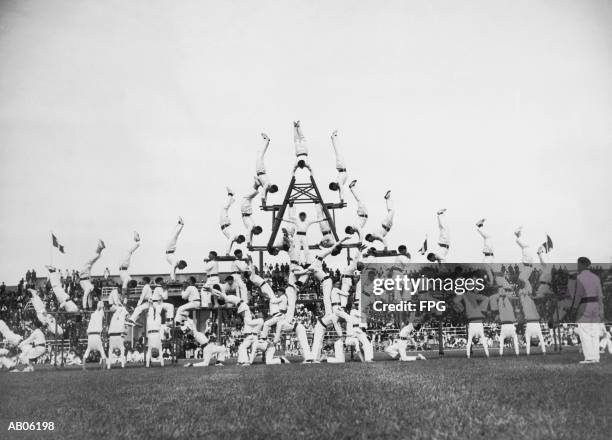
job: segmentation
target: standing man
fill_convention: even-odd
[[[343,156],[339,150],[338,141],[338,133],[336,129],[331,135],[331,139],[332,145],[334,149],[336,160],[336,167],[338,174],[336,182],[331,182],[329,185],[330,190],[339,192],[340,200],[344,200],[343,191],[344,186],[347,180],[347,174],[346,163]]]
[[[121,263],[119,267],[119,275],[122,282],[122,291],[124,295],[131,278],[128,271],[131,262],[131,258],[134,252],[139,248],[140,244],[140,238],[139,234],[135,230],[133,238],[134,243],[130,248]]]
[[[580,257],[577,262],[578,270],[574,303],[577,303],[576,322],[578,323],[577,332],[581,341],[582,351],[585,359],[579,363],[585,364],[590,363],[598,363],[600,359],[599,344],[599,339],[604,312],[603,307],[603,295],[601,281],[599,277],[589,270],[591,263],[589,259],[585,257]]]
[[[238,350],[237,365],[247,366],[251,363],[248,351],[249,348],[256,351],[258,343],[258,337],[263,326],[264,321],[260,312],[257,311],[254,318],[251,311],[246,304],[242,303],[243,309],[243,327],[242,332],[243,340],[239,346]],[[241,313],[239,306],[238,313]]]
[[[80,285],[83,290],[83,294],[82,305],[83,309],[88,309],[90,305],[89,296],[94,291],[94,286],[91,281],[91,270],[94,264],[97,262],[101,255],[102,250],[106,247],[102,240],[99,240],[94,256],[90,259],[86,261],[80,273],[79,280],[80,278]]]
[[[297,220],[289,219],[282,219],[282,221],[289,223],[294,224],[296,228],[296,233],[294,237],[294,244],[298,253],[301,262],[308,261],[310,256],[309,249],[309,245],[307,237],[307,232],[310,226],[316,223],[320,223],[326,221],[326,218],[311,221],[307,220],[307,216],[306,212],[300,212]]]
[[[91,351],[96,351],[100,353],[102,364],[101,368],[104,369],[107,361],[101,337],[103,329],[104,309],[104,305],[102,301],[98,301],[96,311],[92,312],[90,316],[90,319],[87,330],[88,340],[88,344],[85,352],[83,356],[83,362],[82,369],[86,371],[86,361]]]
[[[177,269],[181,270],[187,267],[187,263],[185,261],[178,258],[175,253],[176,251],[178,238],[184,226],[183,219],[179,216],[177,224],[174,229],[171,237],[169,241],[166,246],[166,250],[165,252],[167,261],[170,265],[170,278],[172,282],[176,281],[176,271]]]

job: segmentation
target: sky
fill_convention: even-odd
[[[549,234],[556,244],[550,260],[572,263],[580,254],[605,263],[612,259],[611,159],[612,155],[612,2],[604,0],[562,1],[435,0],[431,1],[285,1],[104,1],[0,1],[0,279],[14,285],[27,269],[35,268],[40,275],[50,261],[61,268],[79,268],[102,237],[108,246],[92,272],[100,275],[106,266],[115,274],[135,229],[142,235],[142,245],[132,260],[132,274],[168,271],[163,249],[179,214],[186,222],[177,252],[198,272],[208,250],[226,248],[217,222],[228,184],[241,196],[251,188],[261,131],[272,138],[266,161],[269,175],[281,190],[269,201],[279,203],[290,179],[293,162],[292,121],[300,119],[309,142],[313,172],[327,202],[338,199],[326,186],[335,176],[335,162],[329,136],[337,128],[350,179],[354,179],[371,216],[367,228],[377,228],[385,213],[384,194],[390,188],[396,206],[395,223],[388,237],[391,246],[405,244],[414,256],[427,233],[433,246],[437,238],[436,211],[445,206],[452,240],[449,261],[480,262],[482,243],[473,223],[485,216],[498,261],[516,261],[521,257],[512,232],[521,224],[533,249]],[[348,197],[348,207],[337,216],[339,228],[355,220],[355,202]],[[65,256],[50,252],[50,230],[68,250]],[[234,229],[243,230],[238,201],[231,212]],[[270,232],[270,213],[256,212],[254,219]]]

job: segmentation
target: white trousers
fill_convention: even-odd
[[[479,337],[479,340],[483,347],[486,355],[488,358],[489,354],[488,349],[484,332],[484,326],[482,322],[470,322],[468,325],[468,333],[466,351],[467,349],[467,357],[470,358],[470,352],[474,337]]]
[[[499,348],[499,353],[501,357],[503,355],[504,343],[505,340],[511,338],[513,341],[516,356],[519,354],[518,336],[517,336],[515,324],[502,324],[500,329]]]
[[[530,348],[531,342],[530,344],[532,338],[538,338],[542,353],[546,354],[546,348],[544,339],[540,324],[539,322],[527,322],[525,328],[526,350],[526,354],[529,355],[530,353]]]
[[[601,328],[601,323],[579,323],[577,327],[577,333],[580,338],[583,355],[586,361],[600,361],[599,339]]]
[[[193,364],[193,367],[204,367],[209,365],[211,360],[213,356],[216,356],[218,362],[224,362],[227,351],[225,347],[220,345],[209,343],[203,350],[203,359],[201,362]]]
[[[90,334],[88,337],[88,344],[85,352],[83,356],[83,362],[84,364],[91,351],[95,351],[99,352],[102,359],[106,359],[106,355],[103,346],[102,340],[100,335],[96,335]]]
[[[109,361],[107,367],[109,370],[111,367],[111,360],[113,357],[114,350],[119,350],[120,352],[119,357],[122,367],[125,367],[126,360],[125,356],[125,352],[124,339],[122,336],[111,336],[109,338],[108,357]]]

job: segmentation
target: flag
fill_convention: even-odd
[[[426,237],[422,246],[419,250],[418,252],[422,255],[424,255],[427,251],[427,237]]]
[[[52,245],[57,248],[61,253],[65,253],[64,246],[60,244],[56,236],[52,233]]]
[[[546,242],[543,243],[542,246],[547,254],[548,253],[553,249],[553,242],[549,235],[547,235],[546,238]]]

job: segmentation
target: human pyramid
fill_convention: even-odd
[[[238,365],[251,365],[259,352],[263,353],[265,364],[287,363],[287,358],[275,356],[275,348],[284,332],[295,332],[305,364],[325,361],[332,363],[345,363],[345,347],[353,347],[362,362],[373,362],[374,350],[363,325],[360,298],[361,286],[360,273],[364,264],[380,257],[393,257],[395,263],[407,264],[412,260],[405,245],[400,245],[396,251],[389,251],[387,237],[394,222],[394,206],[390,190],[383,195],[387,209],[379,226],[365,230],[370,215],[357,190],[357,181],[353,180],[347,185],[357,205],[355,220],[345,227],[346,237],[337,240],[321,203],[315,205],[317,218],[311,221],[306,212],[297,213],[294,205],[290,203],[287,217],[281,219],[284,227],[269,251],[273,256],[285,251],[289,260],[288,286],[282,291],[275,292],[270,284],[258,274],[249,251],[252,247],[253,237],[262,234],[263,228],[253,220],[253,201],[259,196],[265,201],[269,195],[278,191],[278,186],[272,183],[265,166],[265,156],[271,141],[269,136],[262,133],[263,147],[258,151],[252,189],[243,196],[240,208],[245,233],[235,233],[229,213],[236,200],[234,191],[227,187],[227,200],[221,210],[219,223],[221,231],[227,241],[226,256],[221,258],[214,250],[210,252],[204,266],[206,281],[199,291],[194,277],[190,277],[181,295],[185,302],[175,310],[168,298],[167,284],[159,277],[152,288],[150,279],[145,276],[141,296],[135,309],[130,314],[121,295],[136,284],[129,274],[131,258],[142,242],[136,231],[130,246],[119,266],[121,288],[112,290],[107,302],[113,313],[108,330],[109,341],[108,358],[117,349],[122,366],[126,364],[123,344],[127,326],[134,326],[141,313],[146,312],[147,349],[146,366],[157,360],[163,365],[162,340],[168,329],[174,325],[191,334],[204,351],[204,361],[186,366],[207,366],[214,357],[217,365],[222,365],[226,349],[211,340],[210,335],[198,331],[189,315],[193,310],[226,304],[234,306],[243,323],[243,340],[238,349]],[[35,290],[30,289],[38,321],[36,328],[28,338],[23,340],[0,321],[0,331],[9,344],[18,347],[22,353],[12,360],[7,351],[1,352],[0,358],[6,366],[17,361],[28,365],[24,371],[31,371],[31,361],[44,354],[45,338],[42,328],[61,337],[63,330],[46,308]],[[310,277],[319,283],[325,312],[317,319],[311,344],[304,326],[295,319],[297,295]],[[92,311],[87,329],[88,343],[85,358],[92,351],[99,351],[103,362],[107,360],[102,344],[104,305],[100,300]],[[442,263],[446,261],[451,245],[444,208],[437,212],[439,232],[438,249],[428,252],[427,237],[419,252],[432,262]],[[187,268],[187,262],[177,255],[177,244],[185,223],[180,216],[165,249],[165,256],[170,268],[170,283],[175,283],[177,271]],[[83,291],[82,310],[93,309],[91,271],[106,246],[99,239],[94,255],[86,261],[80,273],[80,284]],[[308,146],[300,122],[295,121],[293,127],[296,160],[293,169],[294,177],[298,171],[312,174]],[[343,202],[348,179],[347,165],[340,149],[338,132],[331,133],[331,142],[335,153],[337,176],[328,189],[337,192]],[[357,239],[351,246],[357,250],[342,271],[341,281],[335,283],[324,269],[324,261],[329,256],[338,255],[348,242]],[[59,273],[55,267],[47,266],[49,280],[60,310],[77,314],[79,309],[63,288]],[[470,321],[469,345],[473,337],[485,336],[482,327],[482,301],[464,295],[464,310]],[[399,342],[388,348],[387,354],[405,361],[424,359],[422,355],[406,356],[406,347],[417,319],[412,314],[408,323],[402,326]],[[250,309],[246,280],[250,281],[270,303],[266,321],[261,310]],[[476,227],[483,240],[483,263],[491,263],[495,255],[483,218],[477,222]],[[324,336],[329,328],[335,336],[334,356],[325,358],[322,354]],[[310,252],[309,229],[318,223],[322,237],[316,247],[319,251],[315,256]],[[533,260],[519,228],[515,233],[526,266],[531,264]],[[219,277],[219,259],[231,261],[231,274],[221,281]],[[537,252],[543,264],[542,255],[553,246],[547,242]],[[507,326],[503,336],[516,339],[516,333]],[[529,329],[542,339],[534,327]],[[504,283],[499,281],[500,290],[504,290]],[[502,307],[508,307],[507,302],[501,301]]]

